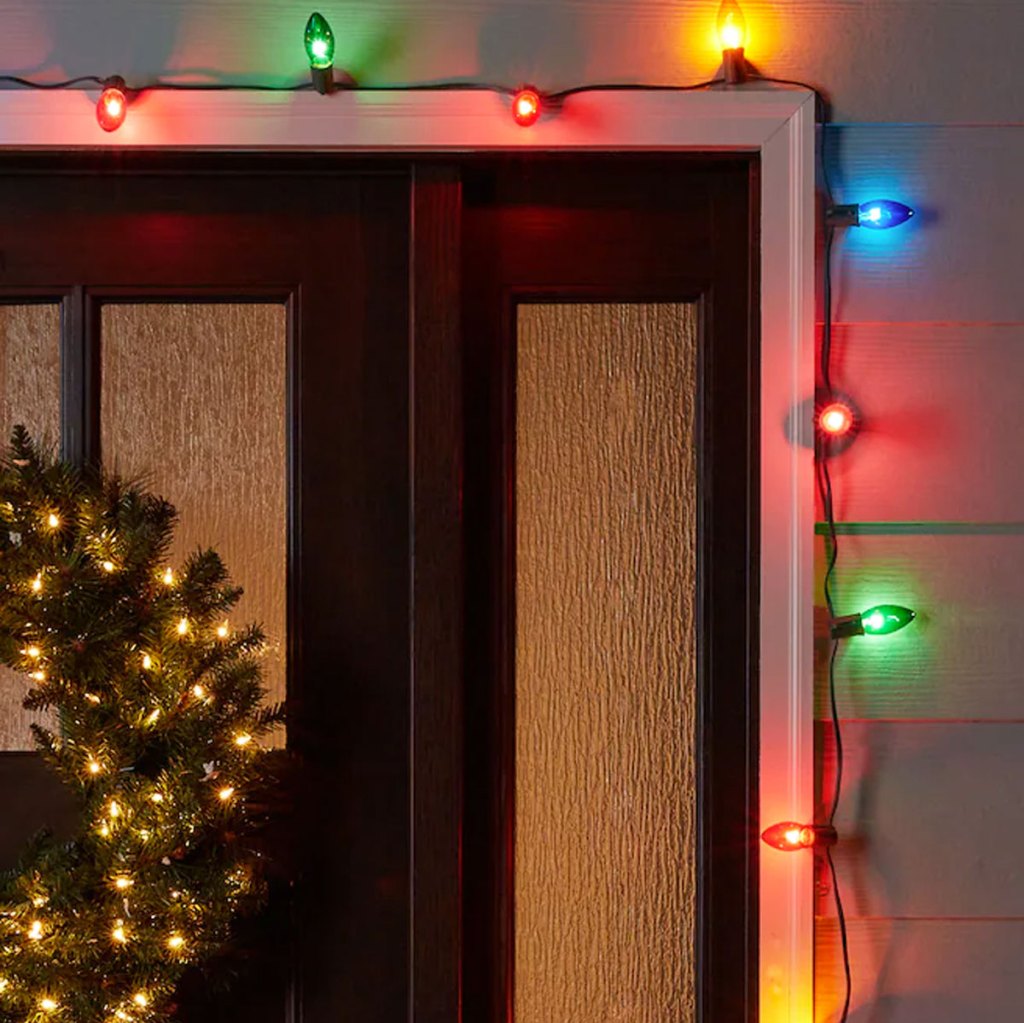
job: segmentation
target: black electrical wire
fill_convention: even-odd
[[[57,90],[68,89],[81,84],[93,84],[101,86],[105,85],[105,80],[97,76],[82,76],[66,80],[49,83],[38,82],[18,76],[8,75],[0,75],[0,83],[17,85],[24,88],[42,90]]]

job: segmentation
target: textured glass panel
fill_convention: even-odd
[[[174,554],[176,564],[197,547],[216,547],[245,594],[236,613],[237,622],[259,621],[267,632],[266,680],[274,699],[285,698],[286,587],[286,311],[283,306],[264,304],[128,304],[104,306],[102,317],[102,447],[105,465],[132,476],[143,474],[178,508],[180,521]]]
[[[4,447],[14,424],[23,422],[34,435],[57,445],[60,434],[60,307],[55,304],[0,305],[0,428]],[[23,676],[0,666],[0,751],[33,749],[29,723],[40,718],[24,711],[20,704],[28,686]]]
[[[696,497],[694,434],[697,314],[689,304],[555,304],[521,306],[518,321],[516,510],[517,522],[515,944],[515,1023],[682,1023],[694,1019],[695,821],[695,551]]]

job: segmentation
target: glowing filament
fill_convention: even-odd
[[[739,5],[737,0],[723,0],[718,13],[717,26],[720,45],[723,50],[734,50],[742,48],[745,44],[746,26],[745,17]]]

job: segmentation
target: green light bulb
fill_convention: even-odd
[[[326,19],[319,12],[314,12],[310,17],[305,28],[304,43],[311,68],[318,70],[324,70],[330,68],[333,64],[335,48],[335,42],[332,30]]]
[[[911,623],[917,615],[913,610],[897,605],[884,604],[873,607],[861,613],[860,620],[865,635],[888,635],[902,629]]]

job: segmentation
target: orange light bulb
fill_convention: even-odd
[[[818,417],[818,425],[821,431],[828,436],[837,438],[848,434],[854,427],[855,419],[852,409],[845,402],[831,402],[822,409]]]
[[[762,840],[771,847],[781,851],[792,852],[815,847],[833,845],[837,839],[835,829],[828,825],[810,825],[784,820],[771,826],[762,833]]]
[[[739,50],[744,47],[746,39],[746,24],[745,17],[737,0],[723,0],[718,12],[717,25],[719,41],[723,51],[732,50]]]

